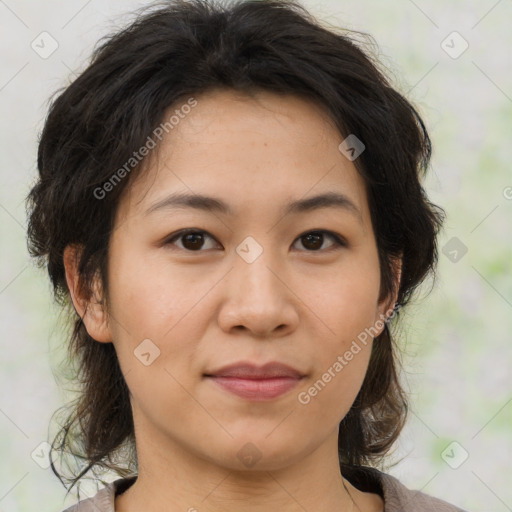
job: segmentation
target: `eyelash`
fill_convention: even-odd
[[[321,252],[319,253],[330,252],[347,246],[347,244],[343,238],[335,233],[325,230],[310,230],[298,236],[296,240],[298,240],[310,234],[320,234],[327,235],[334,240],[335,243],[330,248],[322,250],[307,250],[304,252],[314,253]],[[173,245],[174,241],[183,237],[189,234],[204,234],[215,240],[208,232],[197,229],[186,229],[173,234],[164,241],[164,246]],[[178,247],[178,249],[191,253],[198,252],[205,252],[205,250],[201,250],[194,251]]]

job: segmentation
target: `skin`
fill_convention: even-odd
[[[95,286],[98,301],[89,303],[79,293],[74,248],[65,249],[66,274],[73,301],[91,336],[100,343],[113,342],[131,394],[139,466],[138,481],[114,500],[117,512],[198,510],[208,512],[327,511],[383,511],[383,501],[377,494],[362,492],[341,477],[337,455],[338,425],[350,408],[362,384],[368,365],[372,340],[305,406],[298,401],[298,394],[309,389],[361,333],[389,313],[397,297],[379,302],[380,269],[363,178],[338,148],[343,138],[322,107],[299,97],[260,92],[252,97],[221,89],[197,97],[198,104],[163,140],[157,157],[130,185],[119,204],[109,255],[109,308],[101,307],[101,284]],[[278,360],[307,374],[294,389],[268,402],[247,401],[224,390],[203,376],[208,371],[242,360],[261,364]],[[150,206],[173,192],[189,192],[214,196],[228,203],[236,214],[232,216],[187,208],[162,210],[143,215]],[[287,202],[333,191],[347,195],[359,209],[360,215],[335,207],[282,216],[281,209]],[[247,236],[253,237],[264,252],[249,264],[235,250]],[[144,339],[148,338],[161,352],[147,367],[133,353]],[[166,245],[170,235],[187,227],[205,231],[203,243],[181,237]],[[244,465],[237,454],[249,443],[257,447],[259,459],[251,468]],[[339,246],[327,233],[315,243],[303,236],[314,230],[328,230],[343,237],[348,246]]]

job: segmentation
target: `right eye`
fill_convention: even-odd
[[[205,242],[205,238],[210,238],[208,239],[214,240],[214,238],[206,232],[201,230],[193,229],[186,229],[173,234],[164,242],[165,246],[171,245],[175,245],[175,240],[182,240],[182,247],[178,246],[179,249],[185,250],[189,252],[204,252],[200,250],[203,248]]]

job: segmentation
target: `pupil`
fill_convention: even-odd
[[[313,240],[313,248],[317,248],[320,246],[321,248],[321,241],[322,235],[320,234],[314,234],[313,233],[306,235],[305,239],[311,241],[312,238]],[[318,247],[318,243],[320,240],[320,244]],[[305,246],[307,246],[308,242],[306,242]],[[316,244],[314,243],[317,242]]]
[[[196,249],[201,247],[202,243],[202,235],[198,233],[189,233],[185,235],[184,242],[185,247],[191,240],[192,244],[189,248]]]

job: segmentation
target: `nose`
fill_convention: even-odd
[[[300,301],[293,292],[293,281],[280,264],[266,256],[266,250],[254,261],[250,263],[237,255],[234,260],[234,268],[229,272],[224,281],[222,293],[222,303],[218,318],[219,326],[226,332],[232,333],[245,330],[256,337],[267,338],[284,336],[296,329],[299,321],[299,307]]]

